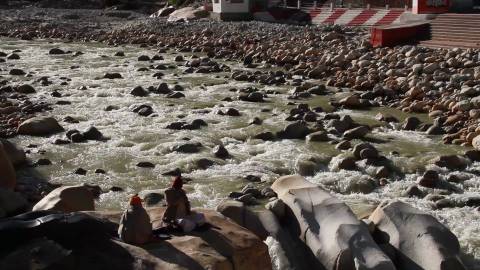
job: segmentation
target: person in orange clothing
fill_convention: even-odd
[[[193,230],[197,226],[202,226],[205,222],[205,218],[203,214],[194,212],[191,209],[190,203],[186,194],[185,190],[183,190],[183,180],[181,176],[177,176],[174,180],[171,187],[165,191],[165,195],[167,204],[167,208],[165,212],[162,220],[166,223],[175,227],[179,227],[185,232],[189,232]]]
[[[119,237],[125,242],[131,244],[144,244],[148,242],[152,239],[152,226],[149,215],[143,207],[141,198],[137,195],[133,195],[130,200],[129,207],[123,214],[120,221],[120,225],[118,231]]]

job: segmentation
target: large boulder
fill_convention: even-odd
[[[0,139],[0,143],[3,144],[3,149],[4,147],[5,152],[10,160],[10,161],[14,167],[19,166],[25,163],[26,161],[26,155],[24,150],[20,148],[16,145],[9,141],[5,139]]]
[[[95,206],[94,200],[94,196],[90,189],[84,185],[77,185],[75,186],[65,186],[57,188],[51,192],[41,200],[33,207],[33,211],[46,210],[53,210],[65,212],[88,211],[94,210]]]
[[[372,238],[367,228],[354,214],[347,205],[331,195],[327,191],[316,185],[307,181],[302,176],[283,176],[274,182],[272,188],[289,208],[288,212],[292,219],[296,219],[297,223],[292,229],[305,243],[327,270],[371,269],[384,270],[394,270],[395,267],[388,257],[381,251]]]
[[[42,116],[38,116],[29,119],[21,123],[18,128],[17,131],[19,134],[37,136],[41,136],[48,135],[60,132],[64,130],[59,124],[55,118],[51,117]]]
[[[369,219],[374,222],[377,228],[375,235],[377,241],[390,246],[396,249],[397,270],[427,269],[430,270],[461,270],[465,268],[459,257],[460,247],[458,240],[454,234],[434,217],[405,203],[398,201],[381,204],[372,214]]]
[[[141,248],[117,242],[126,252],[126,256],[131,258],[137,263],[129,269],[144,269],[141,265],[149,265],[151,269],[167,269],[178,270],[183,269],[248,270],[268,270],[272,268],[267,246],[256,236],[246,229],[236,224],[229,219],[215,211],[203,209],[194,209],[195,211],[203,213],[209,227],[194,231],[188,234],[174,235],[168,240],[150,243]],[[156,229],[162,226],[162,219],[165,209],[164,207],[156,207],[146,209],[152,221],[152,227]],[[117,224],[122,212],[85,212],[88,214],[100,218],[107,219]],[[107,267],[102,269],[125,269],[124,267],[118,268]]]
[[[24,197],[20,194],[16,192],[2,188],[0,188],[0,218],[1,218],[17,214],[27,209],[28,205],[28,203]]]
[[[7,154],[2,143],[0,143],[0,188],[2,188],[12,190],[15,188],[16,184],[16,174],[13,166],[10,159]]]
[[[169,15],[173,12],[175,11],[175,7],[171,6],[166,6],[168,7],[165,7],[152,14],[150,17],[153,18],[160,17],[164,17]]]
[[[238,201],[228,200],[229,201],[224,201],[217,206],[216,211],[227,217],[231,219],[236,223],[252,232],[260,238],[260,239],[265,240],[268,235],[268,233],[264,228],[258,216],[253,212],[248,209],[243,203]]]
[[[174,11],[169,15],[168,21],[183,21],[181,20],[189,21],[207,17],[209,16],[209,12],[202,7],[197,8],[191,7],[186,7]]]
[[[302,121],[298,121],[287,125],[284,129],[276,133],[279,138],[286,139],[303,139],[311,132],[306,123],[306,122]]]

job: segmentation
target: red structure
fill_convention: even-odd
[[[412,13],[417,14],[434,14],[445,13],[449,11],[449,0],[413,0],[412,9]]]
[[[414,23],[398,25],[393,25],[376,27],[372,28],[371,33],[371,39],[370,41],[373,46],[376,47],[394,46],[399,44],[408,43],[413,41],[417,38],[423,36],[428,36],[429,27],[429,23],[423,22],[419,23]]]

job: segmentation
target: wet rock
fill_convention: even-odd
[[[368,143],[358,143],[360,144],[356,144],[353,149],[353,153],[354,157],[358,159],[362,159],[361,155],[361,151],[366,149],[370,149],[375,152],[377,153],[377,157],[378,155],[378,150],[372,145]]]
[[[466,269],[459,258],[460,246],[458,240],[452,232],[432,216],[405,203],[398,201],[394,201],[389,203],[382,203],[369,218],[375,223],[377,230],[374,236],[378,242],[387,243],[393,247],[400,256],[396,256],[397,263],[403,267],[400,269],[414,269],[419,267],[423,269],[454,270],[459,270]]]
[[[184,60],[183,56],[181,55],[177,55],[174,59],[175,62],[183,62]]]
[[[325,168],[330,161],[330,158],[326,156],[316,155],[314,155],[300,154],[296,160],[295,163],[295,172],[300,175],[305,176],[313,176],[323,168]]]
[[[244,177],[245,180],[249,182],[261,182],[261,178],[258,176],[252,175],[248,175]]]
[[[414,130],[420,125],[421,121],[416,117],[407,117],[403,123],[402,125],[402,129],[405,130]]]
[[[131,90],[130,94],[134,96],[143,97],[148,96],[148,91],[146,91],[143,87],[139,86],[137,86]]]
[[[433,170],[427,170],[423,175],[423,176],[419,178],[418,183],[421,187],[422,186],[430,188],[435,188],[438,186],[438,182],[440,181],[438,172]]]
[[[160,193],[162,192],[157,192],[151,191],[153,192],[147,192],[142,198],[144,202],[147,207],[151,207],[160,204],[164,199],[164,194]]]
[[[106,171],[103,169],[97,169],[93,172],[96,174],[106,174]],[[119,189],[117,188],[116,188],[117,190]]]
[[[150,57],[146,55],[142,55],[138,57],[137,60],[140,61],[150,61]]]
[[[20,69],[19,69],[13,68],[15,69],[11,69],[9,73],[10,75],[17,76],[22,76],[26,74],[26,72]]]
[[[263,122],[263,120],[257,117],[255,117],[249,121],[249,125],[261,125]]]
[[[472,161],[480,161],[480,151],[478,150],[468,150],[465,152],[465,156]]]
[[[187,144],[182,144],[172,147],[172,151],[183,153],[195,153],[199,152],[201,147],[202,147],[201,143],[185,143]]]
[[[31,85],[25,84],[23,85],[17,86],[15,90],[16,90],[16,92],[24,94],[31,94],[36,92],[36,91]]]
[[[83,137],[88,140],[95,140],[100,141],[105,139],[105,138],[101,132],[95,127],[92,126],[88,128],[83,132],[82,133]]]
[[[264,102],[263,96],[264,95],[259,92],[253,92],[246,95],[242,95],[238,98],[243,101],[256,102]]]
[[[258,202],[253,195],[249,194],[245,194],[235,199],[236,200],[243,203],[244,204],[249,206],[252,205],[257,205],[258,203]]]
[[[429,135],[441,135],[445,133],[445,132],[441,126],[435,125],[433,125],[425,132]]]
[[[344,141],[339,142],[336,146],[335,148],[339,150],[347,150],[351,148],[351,142],[347,140],[342,140]]]
[[[106,73],[103,78],[108,79],[121,79],[123,78],[121,74],[119,73]]]
[[[19,134],[35,136],[41,136],[48,135],[60,132],[64,130],[53,117],[37,116],[24,121],[19,126],[17,130]]]
[[[116,192],[123,192],[124,190],[123,188],[116,186],[112,186],[109,190],[109,191]]]
[[[6,59],[11,60],[19,60],[20,58],[20,56],[19,55],[15,53],[12,53],[8,55],[7,54]]]
[[[214,147],[212,151],[215,157],[219,158],[224,159],[228,158],[230,155],[226,148],[222,145],[218,145]]]
[[[328,133],[324,131],[319,131],[317,132],[311,133],[306,137],[306,141],[309,142],[309,141],[314,142],[322,142],[329,141]]]
[[[58,138],[54,140],[53,143],[53,144],[58,145],[63,145],[70,144],[70,141],[68,140],[62,139],[58,139]]]
[[[229,116],[234,116],[236,117],[241,115],[239,111],[237,109],[233,108],[230,108],[224,113]]]
[[[119,57],[124,57],[125,55],[126,54],[122,51],[119,51],[115,53],[114,56]]]
[[[109,106],[105,107],[104,111],[110,111],[119,110],[120,108],[118,106],[114,105],[107,105]]]
[[[266,141],[271,141],[275,139],[275,135],[271,132],[263,132],[259,133],[253,136],[254,139],[258,139]]]
[[[140,162],[136,164],[137,167],[144,168],[153,168],[156,166],[153,163],[144,161],[145,162]]]
[[[41,166],[50,165],[53,163],[48,159],[44,158],[42,159],[37,160],[36,164]]]
[[[338,163],[337,168],[341,170],[341,169],[346,170],[356,170],[357,168],[356,163],[356,159],[353,157],[347,157],[340,159]]]
[[[181,170],[179,168],[175,168],[175,169],[162,173],[163,176],[180,176],[181,174]]]
[[[376,120],[389,123],[390,122],[395,122],[395,123],[399,122],[397,118],[393,116],[384,114],[382,113],[378,113],[375,117]]]
[[[75,133],[71,134],[70,139],[72,142],[77,143],[85,142],[87,139],[83,136],[84,135],[78,132]]]
[[[66,54],[66,52],[59,48],[53,48],[49,50],[49,54],[52,55],[59,55]]]
[[[200,169],[206,169],[214,165],[215,164],[212,160],[205,158],[201,158],[195,161],[195,166]]]
[[[286,139],[303,139],[311,132],[307,125],[304,121],[298,121],[287,125],[283,130],[278,132],[277,135],[279,138]]]
[[[76,186],[65,186],[57,188],[51,192],[41,200],[33,207],[33,211],[48,210],[53,210],[65,212],[90,211],[95,210],[94,196],[89,188],[83,185],[78,185]]]
[[[272,198],[277,196],[275,192],[269,187],[266,187],[261,190],[261,196],[267,198]]]
[[[466,168],[469,164],[470,163],[467,159],[462,157],[458,155],[444,155],[436,158],[433,161],[434,164],[440,167],[445,167],[451,170],[462,170]]]
[[[87,171],[86,170],[82,168],[79,168],[75,170],[74,173],[75,174],[82,175],[86,175]]]
[[[366,126],[358,126],[360,127],[353,128],[348,130],[344,132],[343,137],[350,139],[359,139],[365,137],[370,131],[370,129]]]
[[[182,93],[180,92],[173,92],[169,94],[168,93],[166,97],[169,98],[182,98],[186,96]]]
[[[425,197],[425,196],[424,192],[419,189],[417,185],[410,185],[406,190],[404,194],[404,196],[411,197],[416,197],[421,198]]]

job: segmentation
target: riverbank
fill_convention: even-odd
[[[373,208],[385,198],[400,198],[439,218],[458,236],[464,252],[470,255],[472,268],[478,255],[478,199],[479,195],[478,154],[469,147],[477,133],[478,50],[435,50],[406,46],[390,49],[373,49],[365,41],[367,31],[362,29],[326,26],[293,26],[255,22],[223,23],[204,20],[186,23],[170,23],[128,11],[108,15],[108,10],[2,10],[0,30],[5,63],[0,72],[2,79],[3,108],[16,104],[18,109],[2,115],[2,124],[11,140],[27,150],[32,166],[17,171],[19,180],[31,182],[31,172],[55,185],[87,183],[97,185],[104,191],[97,202],[98,209],[119,209],[124,207],[129,194],[147,190],[146,194],[160,194],[177,170],[192,181],[186,185],[194,205],[212,208],[228,196],[251,204],[265,203],[271,194],[267,187],[280,176],[296,172],[323,186],[354,208]],[[34,115],[52,115],[65,131],[46,136],[16,135],[18,125]],[[52,110],[25,111],[24,99]],[[89,137],[91,126],[95,126],[102,136]],[[31,85],[34,91],[18,90],[20,85]],[[13,68],[24,72],[18,75],[11,74]],[[8,59],[13,52],[20,59]]]

